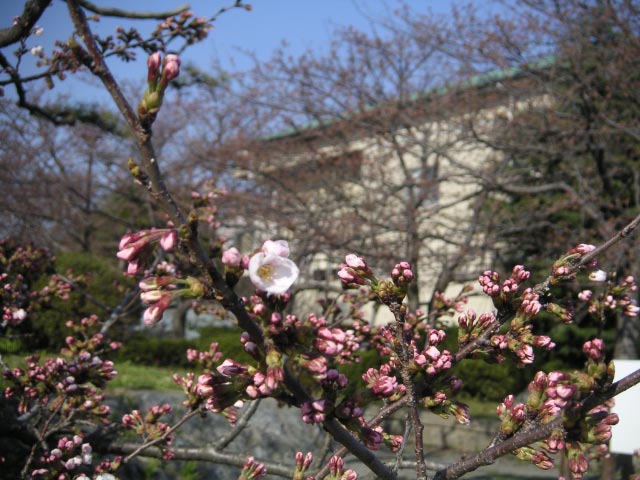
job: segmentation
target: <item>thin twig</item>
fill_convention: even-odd
[[[242,467],[246,460],[246,455],[242,454],[223,453],[217,451],[211,447],[171,447],[172,459],[178,460],[203,461],[218,464]],[[275,475],[286,478],[291,478],[295,467],[255,459],[265,465],[269,475]],[[137,450],[138,444],[128,443],[112,443],[107,448],[108,452],[114,454],[128,454]],[[147,449],[138,456],[150,458],[162,458],[163,452],[159,449]]]
[[[159,437],[139,446],[124,459],[125,463],[131,460],[145,450],[164,441],[168,436],[185,423],[192,418],[197,415],[201,415],[204,413],[199,410],[194,410],[185,414],[176,424],[171,427],[166,431]]]
[[[250,402],[246,409],[244,409],[234,428],[230,429],[214,446],[215,449],[219,451],[227,447],[246,427],[258,408],[261,401],[259,398]]]

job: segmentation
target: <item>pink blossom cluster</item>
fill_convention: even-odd
[[[598,338],[586,342],[583,346],[583,350],[587,357],[597,362],[604,360],[604,356],[605,352],[604,350],[605,346],[603,340]]]
[[[436,345],[429,342],[427,346],[420,352],[414,349],[414,356],[413,360],[414,364],[424,371],[429,376],[433,376],[439,373],[447,370],[451,368],[453,357],[447,349],[440,351]]]
[[[404,261],[395,265],[391,271],[391,278],[393,282],[397,285],[404,285],[409,283],[414,279],[414,274],[409,263]]]
[[[518,311],[524,315],[525,317],[530,319],[536,316],[541,310],[542,306],[539,300],[539,295],[533,291],[534,290],[528,287],[522,294],[522,300],[519,307],[518,306]]]
[[[353,353],[357,351],[359,347],[359,343],[352,329],[345,330],[339,327],[329,328],[325,326],[321,326],[316,332],[315,347],[321,352],[326,355],[343,357],[347,358]]]
[[[330,480],[357,480],[357,473],[352,470],[344,470],[344,460],[340,457],[335,455],[330,458],[329,463],[329,475],[324,478]]]
[[[230,378],[214,373],[204,373],[198,376],[196,381],[194,373],[188,372],[185,377],[181,377],[176,374],[173,376],[174,382],[181,386],[187,397],[184,403],[192,409],[196,409],[199,405],[204,404],[206,409],[215,412],[221,412],[239,402],[243,395],[244,384],[248,382],[243,378],[237,377],[235,383]]]
[[[46,406],[59,396],[62,400],[58,407],[61,411],[70,413],[80,412],[92,417],[105,418],[109,412],[109,407],[103,404],[104,395],[98,391],[117,375],[112,361],[101,359],[96,353],[102,346],[102,336],[97,334],[84,343],[84,348],[75,348],[76,339],[68,336],[67,343],[70,348],[66,349],[67,358],[47,358],[42,364],[38,355],[29,356],[26,360],[26,370],[18,368],[4,370],[3,378],[14,385],[5,388],[5,397],[16,396],[19,400],[18,410],[22,415],[34,408]]]
[[[187,349],[186,354],[188,361],[192,363],[196,362],[200,364],[203,369],[212,369],[221,362],[220,361],[224,356],[222,352],[218,351],[218,342],[214,342],[209,345],[209,350],[203,352],[193,349]]]
[[[530,272],[524,269],[523,265],[516,265],[513,269],[510,277],[500,284],[500,275],[496,272],[488,270],[479,276],[478,280],[484,293],[492,298],[496,307],[498,307],[515,297],[522,283],[526,282],[530,277]]]
[[[143,230],[138,232],[126,234],[122,237],[119,246],[119,250],[116,255],[120,259],[128,262],[127,275],[135,275],[144,271],[146,262],[150,259],[155,244],[159,243],[162,249],[168,252],[172,251],[178,243],[178,233],[176,229],[172,228],[158,229]]]
[[[279,389],[284,379],[284,373],[280,365],[281,361],[278,355],[267,355],[264,371],[237,362],[230,358],[225,358],[223,362],[218,363],[224,356],[217,351],[217,344],[213,342],[209,352],[188,351],[188,357],[190,361],[201,362],[205,372],[197,377],[192,373],[188,373],[184,378],[174,374],[173,380],[182,387],[187,397],[184,405],[195,408],[204,403],[205,408],[214,412],[223,412],[229,407],[241,405],[242,401],[248,398],[252,399],[271,396]]]
[[[33,470],[31,473],[31,478],[70,478],[81,466],[91,465],[92,461],[92,446],[88,443],[84,443],[82,436],[75,435],[71,438],[64,436],[58,440],[55,448],[44,453],[39,460],[41,467]]]
[[[152,124],[162,104],[165,91],[170,81],[174,79],[179,75],[181,62],[179,57],[174,54],[167,54],[163,59],[160,52],[155,52],[148,57],[147,64],[147,87],[141,100],[138,105],[138,115],[141,122],[145,128],[149,128]]]
[[[345,264],[340,264],[338,274],[338,276],[343,283],[348,286],[355,286],[364,285],[371,282],[375,282],[375,278],[372,271],[368,266],[365,260],[361,257],[354,254],[348,254],[345,258]]]
[[[329,413],[330,405],[326,399],[319,399],[317,400],[308,400],[302,403],[300,409],[303,422],[310,424],[318,423],[322,423],[326,418],[327,413]]]
[[[383,364],[377,369],[373,368],[369,368],[366,373],[361,376],[363,380],[374,395],[380,398],[389,398],[393,397],[396,399],[403,395],[405,391],[405,386],[399,383],[395,376],[391,376],[391,367],[387,364]]]
[[[458,341],[460,345],[464,345],[481,335],[486,331],[498,327],[498,323],[493,312],[483,313],[478,317],[473,309],[468,309],[465,314],[458,316],[458,323],[459,327],[458,334]]]
[[[446,390],[454,391],[456,387],[453,388],[446,388],[425,396],[422,401],[423,405],[433,413],[445,418],[449,418],[450,414],[454,416],[457,422],[463,425],[468,425],[471,421],[470,410],[469,406],[461,402],[456,401],[449,399]]]
[[[594,245],[586,244],[580,244],[570,250],[559,259],[555,261],[552,267],[552,283],[569,280],[575,277],[576,272],[575,267],[584,256],[594,251],[596,247]],[[594,269],[598,263],[594,260],[592,260],[586,265],[590,269]],[[604,280],[596,280],[600,282]]]
[[[635,294],[637,287],[633,276],[626,276],[623,280],[616,284],[610,283],[601,295],[597,295],[591,290],[582,290],[577,297],[588,305],[588,311],[592,314],[598,314],[602,309],[620,312],[623,315],[630,317],[636,317],[640,313],[640,309],[635,298]]]
[[[574,478],[580,479],[585,475],[589,467],[589,459],[607,456],[609,454],[608,447],[608,443],[612,436],[611,427],[619,422],[618,416],[614,413],[608,413],[612,403],[610,401],[589,411],[585,417],[582,430],[571,430],[565,439],[564,449],[566,455],[569,460],[569,468]]]
[[[38,290],[35,289],[34,281],[44,275],[48,276],[54,265],[55,259],[46,248],[39,248],[30,244],[24,245],[18,245],[10,239],[0,240],[0,258],[2,262],[0,266],[0,334],[8,328],[15,328],[22,324],[32,309],[39,305],[47,305],[54,297],[65,301],[69,300],[71,286],[57,274],[50,275],[47,285]]]
[[[169,404],[165,404],[161,405],[154,405],[149,408],[147,413],[143,416],[139,410],[134,410],[122,417],[122,422],[123,426],[136,432],[136,434],[147,440],[155,440],[163,437],[162,445],[163,449],[163,457],[167,459],[171,457],[171,452],[167,449],[171,444],[173,439],[172,435],[167,433],[170,429],[170,425],[160,419],[169,414],[172,410]]]
[[[515,433],[524,423],[527,413],[526,405],[522,403],[515,403],[513,395],[508,395],[501,404],[498,405],[496,412],[501,421],[500,432],[501,435],[509,436]]]

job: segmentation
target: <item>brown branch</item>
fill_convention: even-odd
[[[190,9],[190,5],[186,4],[180,6],[172,10],[161,12],[138,12],[116,8],[100,7],[86,0],[77,0],[82,7],[99,15],[109,17],[116,17],[132,19],[155,19],[162,20],[182,13]]]
[[[171,447],[172,459],[180,460],[202,461],[225,465],[235,466],[241,468],[245,462],[247,457],[241,454],[222,453],[217,451],[211,447]],[[291,478],[293,475],[294,468],[275,463],[259,461],[265,465],[269,474],[287,478]],[[140,446],[134,443],[126,442],[128,443],[112,443],[106,449],[109,453],[123,455],[130,454],[136,451]],[[151,448],[140,453],[138,456],[150,458],[163,458],[163,452],[158,448]]]
[[[197,415],[201,415],[203,413],[197,409],[192,411],[188,412],[175,424],[166,431],[159,437],[154,439],[139,446],[131,452],[128,456],[124,458],[124,462],[128,462],[140,454],[141,452],[162,442],[170,435],[176,430],[193,417]]]
[[[436,473],[434,480],[450,480],[455,479],[480,467],[491,464],[498,458],[512,452],[516,449],[535,443],[548,437],[556,430],[562,427],[562,415],[548,423],[536,425],[525,432],[519,433],[473,456],[465,458],[452,464]],[[630,388],[640,383],[640,370],[637,370],[614,384],[604,392],[592,395],[583,401],[581,408],[582,416],[590,410]]]
[[[217,441],[214,448],[217,450],[222,450],[227,446],[244,430],[255,413],[262,399],[257,399],[250,402],[246,409],[242,411],[242,415],[234,427],[231,429]]]
[[[348,451],[354,455],[360,460],[373,472],[377,475],[377,478],[389,480],[396,480],[396,475],[391,468],[385,464],[371,451],[361,443],[346,429],[334,418],[323,422],[323,427],[339,442],[346,447]]]
[[[604,243],[591,252],[583,256],[580,261],[577,268],[583,267],[588,264],[596,257],[633,233],[640,223],[640,214],[635,218],[621,230]]]
[[[37,21],[51,2],[51,0],[27,0],[22,13],[11,27],[5,28],[0,30],[0,48],[10,45],[29,35],[33,27]]]

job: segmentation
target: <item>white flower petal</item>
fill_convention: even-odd
[[[281,257],[289,257],[289,249],[288,242],[284,240],[278,240],[274,241],[268,240],[263,243],[262,250],[266,255],[275,255]]]
[[[289,259],[284,257],[260,252],[253,256],[249,262],[249,274],[252,282],[256,288],[266,291],[269,294],[281,294],[286,292],[296,280],[299,274],[299,270],[295,263]]]

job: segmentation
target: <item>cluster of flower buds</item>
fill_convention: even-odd
[[[206,17],[196,17],[192,11],[188,10],[183,12],[179,15],[166,18],[165,20],[158,24],[153,34],[154,38],[171,37],[182,37],[187,45],[195,43],[207,37],[209,30],[213,27]],[[237,2],[238,6],[250,11],[250,6],[242,4],[242,2]]]
[[[187,399],[184,404],[194,410],[204,403],[205,408],[214,412],[230,414],[229,420],[233,420],[233,412],[230,407],[240,407],[244,400],[272,396],[279,390],[284,379],[284,372],[282,368],[283,357],[277,351],[273,350],[268,353],[265,358],[259,358],[262,365],[262,371],[254,367],[241,364],[227,357],[221,364],[220,361],[224,356],[217,350],[218,344],[212,343],[209,352],[199,352],[189,349],[187,355],[190,361],[200,363],[205,373],[199,375],[196,380],[195,374],[189,372],[184,378],[174,374],[173,380],[182,387]]]
[[[588,311],[593,314],[604,314],[608,311],[617,311],[626,316],[631,317],[637,317],[640,310],[635,299],[637,287],[633,276],[627,276],[623,280],[616,284],[610,283],[601,295],[594,295],[593,290],[584,290],[578,295],[579,299],[588,304]]]
[[[254,480],[258,478],[266,476],[267,472],[265,466],[261,463],[256,462],[253,457],[248,457],[243,465],[242,470],[237,480]]]
[[[71,335],[66,339],[67,347],[62,349],[62,356],[57,358],[47,358],[41,364],[39,356],[33,355],[26,358],[26,370],[16,368],[2,372],[4,379],[12,384],[5,389],[5,397],[18,397],[18,410],[21,415],[35,408],[46,407],[65,415],[78,416],[82,414],[90,418],[103,419],[109,414],[109,407],[103,404],[104,396],[100,391],[117,374],[111,361],[102,359],[98,354],[105,353],[104,340],[101,334],[87,335],[88,325],[94,325],[89,319],[84,319],[85,330],[81,330],[81,335],[86,336],[87,340],[77,339]],[[113,349],[117,348],[118,344],[109,344],[108,348]]]
[[[214,342],[209,345],[209,350],[205,352],[201,352],[194,349],[188,349],[186,353],[187,359],[190,363],[197,363],[201,366],[203,370],[210,370],[216,367],[220,362],[224,355],[218,349],[218,342]]]
[[[144,324],[151,325],[156,324],[162,317],[164,313],[170,306],[173,300],[177,298],[189,298],[196,299],[202,297],[204,293],[204,286],[199,280],[193,277],[189,277],[182,279],[171,276],[166,275],[162,276],[155,276],[146,278],[139,282],[139,287],[142,292],[140,297],[143,302],[149,305],[146,309],[143,315]]]
[[[317,350],[326,355],[334,357],[338,357],[345,360],[351,358],[352,354],[357,351],[359,347],[359,343],[354,334],[354,331],[350,329],[345,330],[339,327],[329,328],[325,326],[321,326],[315,331],[316,338],[314,344]]]
[[[474,340],[488,330],[498,328],[498,323],[493,313],[483,313],[478,317],[473,309],[468,309],[465,314],[458,316],[458,323],[459,327],[458,332],[458,342],[461,347]]]
[[[525,422],[527,412],[525,403],[514,403],[514,395],[508,395],[501,404],[498,405],[496,412],[501,421],[500,434],[503,438],[513,435]]]
[[[213,372],[200,374],[196,381],[194,373],[189,372],[185,377],[181,377],[176,374],[173,377],[174,382],[181,386],[187,397],[184,404],[194,410],[204,403],[206,409],[217,413],[222,412],[226,409],[239,403],[243,396],[243,390],[247,375],[242,375],[243,379],[239,381],[233,382],[231,378]]]
[[[366,261],[361,257],[354,254],[348,254],[345,258],[345,264],[340,264],[338,274],[338,276],[343,284],[348,287],[355,287],[368,284],[369,283],[376,283],[377,281],[371,269],[367,265]]]
[[[171,228],[165,229],[157,229],[143,230],[138,232],[126,234],[122,237],[119,246],[119,250],[116,255],[120,259],[128,262],[127,275],[135,275],[144,271],[146,261],[151,257],[155,243],[159,243],[163,250],[169,252],[173,250],[178,242],[178,233],[176,229]]]
[[[309,468],[313,460],[313,455],[310,451],[305,455],[301,452],[297,452],[295,458],[295,467],[294,474],[291,480],[305,480],[304,474]]]
[[[300,408],[303,422],[308,424],[323,423],[330,408],[330,403],[325,399],[319,399],[317,400],[310,400],[303,402]]]
[[[47,451],[39,458],[39,467],[31,472],[31,478],[69,478],[75,474],[73,472],[86,465],[91,465],[92,461],[92,446],[88,443],[83,443],[83,439],[78,434],[71,438],[63,437],[58,440],[56,447],[49,451]]]
[[[367,386],[376,397],[381,398],[386,398],[392,401],[397,400],[404,395],[406,388],[403,384],[399,384],[395,376],[391,376],[391,368],[389,364],[384,364],[379,369],[371,368],[370,367],[362,377]]]
[[[0,332],[9,327],[16,327],[23,323],[32,309],[35,305],[45,303],[55,296],[63,300],[69,300],[69,285],[61,280],[57,275],[52,275],[48,285],[40,290],[33,290],[33,284],[44,275],[50,274],[53,269],[55,258],[47,249],[36,247],[30,244],[20,245],[10,239],[0,240]]]
[[[514,455],[521,460],[530,462],[537,467],[543,470],[551,470],[554,466],[553,460],[544,452],[539,450],[532,447],[522,447],[513,451]]]
[[[454,416],[457,422],[463,425],[468,425],[471,420],[470,411],[469,407],[465,404],[457,401],[451,400],[447,394],[447,390],[454,391],[460,388],[461,384],[460,380],[456,378],[452,378],[446,388],[440,389],[434,393],[425,396],[422,401],[423,405],[433,413],[443,418],[447,419],[450,415]]]
[[[168,448],[171,444],[173,439],[173,435],[169,434],[170,425],[160,419],[169,414],[172,410],[169,404],[165,404],[151,406],[148,410],[147,414],[143,416],[139,410],[134,410],[130,413],[123,416],[122,421],[123,426],[134,431],[146,441],[162,439],[159,445],[162,449],[164,459],[168,459],[172,458],[172,453]]]
[[[492,298],[494,305],[499,308],[513,300],[517,294],[521,284],[527,281],[530,277],[530,272],[524,269],[523,265],[516,265],[513,269],[510,277],[500,284],[500,277],[498,273],[493,271],[485,271],[478,279],[484,293]]]
[[[601,457],[608,455],[608,443],[611,438],[611,427],[619,422],[618,415],[608,412],[612,402],[609,402],[589,411],[581,424],[579,429],[572,429],[565,442],[564,447],[565,454],[569,460],[569,467],[573,478],[580,479],[585,475],[589,467],[589,459]]]
[[[609,385],[613,380],[612,365],[604,363],[604,345],[601,339],[594,339],[584,344],[583,349],[587,356],[587,363],[584,372],[567,373],[558,371],[548,373],[538,372],[528,386],[529,393],[526,404],[515,404],[511,395],[498,407],[497,412],[501,420],[501,437],[506,438],[515,433],[530,419],[546,423],[559,416],[563,417],[563,428],[554,432],[538,445],[551,455],[563,451],[569,460],[569,467],[574,478],[582,478],[589,467],[589,455],[601,455],[607,453],[606,444],[611,437],[611,426],[618,422],[617,415],[609,413],[610,404],[606,403],[595,408],[585,414],[580,410],[581,401]],[[520,458],[531,462],[540,468],[547,469],[553,466],[551,459],[542,451],[532,446],[513,452]]]
[[[414,274],[408,262],[400,262],[394,266],[391,272],[391,281],[380,281],[375,284],[371,285],[371,290],[383,304],[390,306],[396,304],[401,304],[407,293],[408,286],[414,280]]]
[[[555,261],[552,267],[551,279],[551,283],[555,284],[575,278],[576,274],[576,266],[584,256],[595,250],[595,246],[588,244],[579,244],[579,245],[570,250],[563,256],[559,259]],[[586,266],[590,269],[595,269],[597,264],[595,260],[593,260]],[[601,272],[597,274],[601,277]]]
[[[180,67],[180,59],[177,55],[171,54],[166,55],[163,61],[161,52],[154,52],[147,60],[148,75],[147,80],[147,87],[138,106],[138,115],[141,122],[145,128],[149,128],[153,122],[162,104],[166,89],[170,81],[174,79],[179,75]]]
[[[443,330],[434,329],[430,329],[427,334],[425,349],[420,350],[416,347],[415,342],[411,342],[413,353],[413,360],[412,364],[415,369],[419,371],[423,371],[427,376],[432,377],[437,374],[451,368],[453,357],[449,351],[445,349],[441,351],[437,346],[444,341],[446,335]]]
[[[324,478],[327,480],[357,480],[357,473],[354,471],[349,469],[345,471],[344,468],[344,460],[340,457],[335,455],[330,458],[329,463],[329,474]]]
[[[363,258],[354,254],[348,254],[345,258],[345,263],[339,266],[338,276],[345,288],[358,288],[362,286],[368,286],[371,293],[377,297],[384,305],[401,304],[406,295],[408,285],[414,280],[414,274],[408,262],[400,262],[393,267],[391,273],[391,280],[387,281],[381,281],[376,277],[371,269]]]

